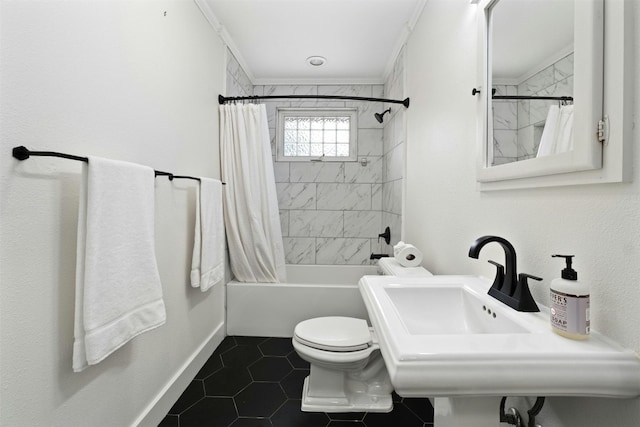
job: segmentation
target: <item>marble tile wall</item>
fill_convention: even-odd
[[[229,49],[227,49],[227,62],[226,85],[226,96],[249,96],[253,94],[253,85],[243,69]]]
[[[392,254],[393,250],[392,246],[401,240],[402,226],[403,194],[403,183],[405,167],[405,154],[406,114],[405,107],[399,104],[391,104],[391,114],[385,115],[383,137],[383,153],[382,160],[383,164],[382,197],[382,228],[390,227],[391,233],[391,241],[389,245],[381,244],[378,252]],[[402,99],[406,98],[404,87],[405,75],[405,50],[402,49],[396,60],[392,71],[385,81],[385,98],[392,99]]]
[[[382,232],[383,171],[385,166],[383,155],[383,127],[374,119],[374,113],[382,111],[383,105],[379,103],[347,101],[282,99],[266,102],[274,159],[274,168],[285,251],[286,262],[292,264],[368,264],[371,252],[377,250],[377,235]],[[356,107],[358,111],[358,162],[279,162],[275,160],[276,111],[277,107]],[[282,85],[268,86],[254,86],[252,95],[332,95],[370,97],[383,97],[383,85],[304,85],[296,86]],[[365,167],[359,162],[366,158]]]
[[[522,100],[518,101],[493,101],[494,130],[494,164],[501,164],[535,157],[548,111],[550,106],[558,101],[532,100]],[[572,52],[516,86],[496,85],[497,94],[512,95],[553,96],[573,96],[573,70],[574,56]]]
[[[518,160],[518,100],[495,100],[492,102],[493,126],[493,146],[494,152],[493,165],[498,165],[513,162]],[[518,89],[516,85],[493,85],[496,91],[495,95],[507,95],[512,96],[518,94]]]

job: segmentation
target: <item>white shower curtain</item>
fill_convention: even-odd
[[[270,139],[265,105],[254,105],[230,104],[220,106],[220,133],[222,178],[226,185],[224,193],[224,211],[226,231],[230,255],[231,268],[237,280],[244,282],[285,282],[285,262],[270,144]]]

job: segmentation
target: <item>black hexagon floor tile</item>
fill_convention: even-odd
[[[157,427],[179,427],[179,416],[177,415],[167,415],[160,423]]]
[[[252,345],[257,346],[262,343],[269,339],[268,337],[255,337],[241,336],[237,336],[236,335],[235,340],[238,345]]]
[[[281,386],[285,392],[288,398],[293,399],[301,399],[302,394],[303,390],[303,386],[305,378],[309,375],[310,371],[307,370],[295,369],[279,382]]]
[[[433,423],[434,417],[434,410],[429,400],[420,398],[403,398],[402,403],[420,418],[423,422],[428,423]]]
[[[249,367],[249,371],[254,381],[280,381],[294,369],[285,357],[264,356]]]
[[[224,427],[393,427],[420,427],[433,426],[433,409],[427,399],[404,399],[393,393],[394,410],[389,414],[371,413],[334,413],[330,414],[301,412],[300,405],[304,378],[309,375],[309,363],[301,359],[294,350],[290,338],[242,337],[226,337],[159,425],[163,427],[188,427],[193,426]]]
[[[221,355],[224,366],[229,367],[245,367],[260,359],[262,355],[257,347],[252,345],[241,345],[239,344]]]
[[[271,338],[258,345],[260,349],[265,356],[285,356],[294,351],[293,344],[292,346],[291,338]]]
[[[213,427],[227,427],[238,418],[234,403],[232,398],[206,397],[182,413],[179,417],[180,427],[200,427],[204,426]]]
[[[293,351],[287,355],[287,358],[291,364],[294,368],[304,369],[308,369],[310,368],[310,364],[306,361],[301,358],[295,351]]]
[[[224,367],[214,374],[211,375],[204,380],[204,388],[206,396],[234,396],[247,386],[253,382],[246,367]]]
[[[201,399],[205,396],[203,384],[202,380],[193,380],[186,389],[169,411],[169,414],[174,414],[178,415]]]
[[[250,417],[269,417],[288,399],[279,384],[274,382],[269,383],[265,382],[254,382],[234,397],[239,416]]]
[[[272,427],[271,421],[267,418],[239,418],[228,427]]]
[[[194,379],[204,379],[218,370],[223,367],[222,361],[221,361],[219,353],[214,352],[214,353],[207,361],[196,375]]]
[[[303,412],[300,410],[301,400],[289,400],[270,418],[274,427],[291,427],[295,426],[314,427],[324,427],[328,424],[329,420],[326,414],[322,413]]]
[[[197,374],[196,373],[195,379],[204,379],[221,368],[222,368],[221,354],[227,351],[236,346],[236,342],[234,337],[226,337],[216,349],[211,356]]]

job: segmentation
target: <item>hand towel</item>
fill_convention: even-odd
[[[200,178],[199,190],[196,194],[196,215],[191,273],[191,283],[193,287],[199,287],[203,293],[222,280],[224,276],[223,256],[224,252],[224,235],[222,201],[222,186],[221,181],[207,178]]]
[[[89,157],[89,164],[83,166],[83,176],[80,197],[77,241],[76,290],[73,359],[73,371],[79,372],[99,362],[136,336],[165,323],[166,315],[154,246],[154,170],[144,166],[94,157]]]

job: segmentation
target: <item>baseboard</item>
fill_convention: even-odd
[[[221,323],[194,353],[190,356],[162,390],[158,394],[154,400],[149,404],[134,423],[133,426],[146,427],[157,427],[173,405],[184,391],[198,372],[225,337],[225,324]]]

